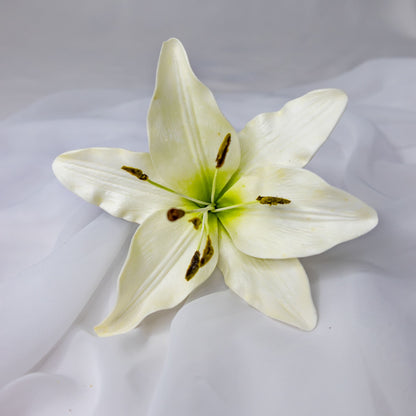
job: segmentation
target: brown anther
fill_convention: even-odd
[[[291,201],[287,199],[278,197],[268,196],[260,196],[260,195],[255,199],[260,202],[260,204],[274,205],[283,204],[289,204]]]
[[[200,265],[201,267],[208,263],[208,262],[212,257],[214,253],[214,249],[209,235],[208,234],[207,240],[203,253],[202,257],[200,261]]]
[[[200,252],[197,250],[194,254],[189,265],[185,275],[185,279],[188,281],[192,279],[198,271],[200,267]]]
[[[195,217],[189,220],[189,222],[191,222],[196,230],[198,230],[201,224],[201,219],[199,217]]]
[[[185,211],[181,209],[173,208],[172,208],[167,211],[167,217],[169,221],[175,221],[181,218],[185,215]]]
[[[135,168],[126,166],[122,166],[121,169],[122,169],[134,176],[141,180],[145,180],[144,181],[148,180],[148,175],[144,174],[142,170]]]
[[[231,141],[231,135],[229,132],[224,138],[221,144],[217,154],[216,161],[216,168],[219,168],[223,166],[226,157]]]

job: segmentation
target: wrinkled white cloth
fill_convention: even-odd
[[[129,334],[103,339],[96,336],[92,327],[107,315],[114,302],[117,278],[136,225],[109,216],[70,193],[55,180],[50,167],[55,155],[71,149],[97,146],[147,150],[145,120],[149,99],[121,91],[92,91],[60,93],[39,102],[0,123],[0,161],[2,165],[0,215],[1,227],[0,342],[0,414],[9,416],[106,415],[186,416],[231,415],[411,416],[416,408],[415,318],[416,172],[416,59],[388,59],[369,61],[343,75],[318,84],[287,89],[278,95],[230,94],[217,95],[221,109],[237,130],[258,113],[277,110],[283,103],[314,88],[334,87],[344,89],[351,99],[339,125],[308,166],[331,184],[353,193],[378,211],[380,223],[370,234],[338,246],[321,255],[303,259],[320,319],[316,330],[306,333],[265,317],[226,288],[218,271],[179,307],[154,314]]]

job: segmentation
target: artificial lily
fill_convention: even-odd
[[[175,38],[163,43],[158,67],[156,85],[148,116],[149,153],[138,153],[121,149],[95,148],[72,151],[60,155],[53,164],[54,173],[65,186],[86,200],[99,206],[112,215],[141,224],[132,239],[127,258],[119,277],[118,298],[114,309],[104,321],[95,328],[98,335],[107,336],[126,332],[134,328],[150,313],[177,305],[210,276],[217,264],[223,273],[226,284],[249,304],[271,317],[305,330],[314,329],[317,319],[306,274],[298,258],[321,253],[337,244],[357,237],[371,230],[377,223],[377,216],[374,210],[353,196],[328,184],[316,175],[302,168],[326,139],[344,110],[347,99],[342,91],[331,89],[313,91],[288,103],[280,111],[256,116],[238,135],[221,113],[210,90],[198,80],[192,71],[182,44]]]

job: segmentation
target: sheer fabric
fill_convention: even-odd
[[[56,155],[70,149],[97,146],[146,150],[145,117],[149,99],[121,91],[91,91],[63,93],[48,97],[0,124],[2,179],[1,221],[2,227],[0,256],[3,272],[0,290],[0,413],[6,415],[47,415],[66,414],[97,415],[267,415],[411,415],[416,405],[414,394],[416,365],[413,353],[416,347],[414,297],[416,286],[414,272],[416,184],[416,59],[389,59],[370,61],[341,76],[313,85],[290,88],[277,95],[227,94],[216,96],[223,112],[238,130],[258,112],[276,110],[286,101],[317,87],[344,88],[351,100],[338,126],[308,166],[330,183],[359,197],[378,211],[380,223],[370,234],[336,247],[323,254],[301,260],[310,279],[319,317],[317,329],[308,334],[263,316],[226,288],[219,270],[178,308],[153,314],[141,326],[125,335],[100,340],[92,330],[114,304],[117,276],[137,225],[112,217],[76,197],[61,186],[53,176],[50,165]]]

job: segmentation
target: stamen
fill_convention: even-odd
[[[214,253],[214,249],[209,235],[209,231],[208,212],[204,212],[202,219],[202,226],[200,238],[199,243],[197,249],[192,258],[189,266],[185,275],[185,279],[188,281],[198,272],[199,268],[205,265],[212,257]],[[206,244],[204,249],[202,259],[200,253],[200,249],[205,230],[207,234],[208,234]],[[196,217],[188,221],[193,223],[195,228],[198,229],[201,223],[200,218]],[[194,224],[198,224],[197,226]]]
[[[200,267],[200,253],[198,249],[194,254],[189,265],[185,275],[185,279],[188,281],[192,279],[198,271]]]
[[[199,200],[179,193],[165,186],[151,180],[142,170],[135,168],[126,166],[122,166],[121,168],[139,179],[142,180],[146,181],[151,184],[159,188],[164,190],[175,194],[183,198],[201,205],[209,205],[209,203],[208,202]]]
[[[121,169],[122,169],[141,180],[145,180],[144,181],[148,180],[148,175],[144,174],[142,170],[135,168],[126,166],[122,166]]]
[[[224,138],[221,144],[217,154],[216,161],[216,168],[219,168],[223,166],[226,157],[231,141],[231,135],[229,132]]]
[[[172,222],[177,220],[181,218],[185,215],[185,211],[181,209],[173,208],[172,208],[167,211],[167,216],[168,220]]]
[[[274,205],[281,204],[289,204],[291,201],[287,199],[279,197],[267,196],[260,196],[260,195],[255,199],[260,202],[260,204]]]
[[[242,207],[245,207],[250,205],[257,204],[257,202],[256,201],[252,201],[250,202],[244,203],[235,205],[218,208],[211,211],[213,213],[234,209]]]
[[[192,223],[195,229],[198,230],[201,224],[201,219],[199,217],[195,217],[189,220],[188,221]]]
[[[216,169],[214,174],[212,186],[211,191],[211,204],[215,203],[214,202],[215,196],[216,185],[216,181],[217,177],[218,169]]]
[[[200,266],[203,267],[204,265],[208,263],[208,262],[212,257],[214,253],[214,249],[209,234],[207,237],[207,241],[204,249],[202,257],[200,261]]]
[[[176,208],[172,208],[167,211],[167,217],[169,221],[175,221],[181,218],[186,214],[191,214],[196,213],[201,214],[205,214],[212,209],[212,205],[209,205],[203,208],[199,208],[192,210],[188,210],[186,211],[182,209]],[[195,229],[198,229],[201,223],[201,219],[199,217],[195,217],[190,220],[187,220],[192,223],[193,223]]]
[[[211,190],[211,204],[213,204],[214,203],[216,187],[217,174],[218,170],[217,169],[222,167],[225,161],[226,156],[228,152],[229,147],[231,143],[231,135],[229,132],[224,138],[221,144],[216,157],[216,168],[213,179]]]
[[[204,213],[208,211],[212,210],[213,206],[210,204],[202,208],[192,209],[194,210],[185,211],[186,214],[193,213]]]
[[[210,211],[213,213],[215,213],[228,210],[235,209],[248,206],[259,203],[262,204],[272,205],[285,204],[289,204],[291,201],[287,199],[278,197],[264,196],[258,196],[255,201],[229,206],[218,208]]]
[[[199,251],[202,243],[204,232],[206,228],[207,219],[208,213],[206,212],[205,211],[202,217],[202,227],[200,235],[199,243],[198,244],[197,248]]]

